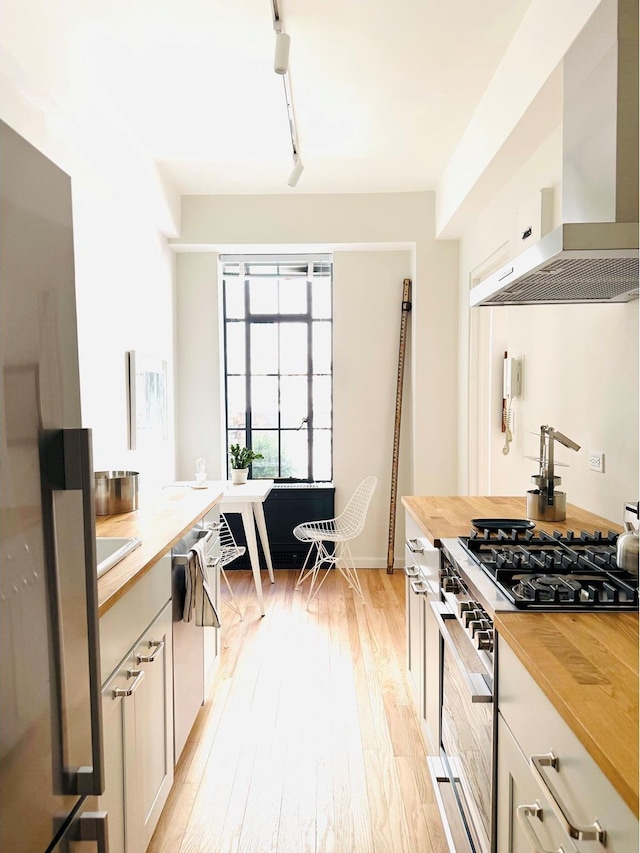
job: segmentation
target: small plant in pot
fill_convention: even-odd
[[[239,484],[245,483],[247,479],[249,466],[254,460],[263,459],[263,455],[252,450],[246,447],[242,447],[238,444],[231,444],[229,452],[231,464],[232,483]]]

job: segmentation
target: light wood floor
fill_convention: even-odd
[[[222,653],[214,690],[201,712],[176,770],[175,784],[148,851],[155,853],[272,853],[374,853],[446,852],[446,844],[426,767],[417,717],[412,707],[405,678],[404,577],[399,571],[389,576],[384,569],[359,571],[366,603],[359,602],[340,574],[333,571],[307,612],[305,591],[294,591],[297,572],[279,569],[273,587],[265,576],[266,617],[260,619],[249,571],[230,572],[234,590],[246,609],[244,622],[222,604]]]

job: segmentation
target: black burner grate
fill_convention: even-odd
[[[486,531],[479,533],[475,530],[467,537],[460,537],[459,541],[471,557],[518,608],[571,609],[578,608],[635,610],[638,606],[638,578],[618,567],[616,560],[617,533],[557,532],[549,534],[544,531]]]

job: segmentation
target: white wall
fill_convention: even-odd
[[[473,270],[506,241],[512,233],[516,210],[542,186],[555,188],[554,224],[560,224],[559,200],[561,180],[561,128],[557,129],[499,192],[476,223],[465,231],[461,241],[460,286],[460,319],[463,372],[461,386],[470,392],[461,394],[461,450],[467,464],[461,469],[460,492],[524,495],[531,486],[530,476],[538,471],[536,464],[525,456],[538,456],[537,435],[542,424],[552,425],[582,446],[577,454],[556,444],[557,459],[570,467],[557,469],[567,501],[620,523],[623,501],[637,498],[639,492],[638,415],[638,302],[612,305],[531,306],[467,309],[467,297]],[[515,433],[510,455],[503,455],[504,436],[501,431],[502,363],[503,353],[524,359],[524,394],[514,402]],[[592,449],[605,452],[605,474],[588,471],[587,455]]]
[[[130,204],[125,206],[123,197],[101,198],[75,181],[74,194],[79,353],[83,423],[93,429],[95,470],[122,469],[140,471],[140,493],[152,492],[175,479],[175,432],[173,426],[173,270],[175,258],[166,245],[166,239]],[[125,354],[130,350],[167,361],[168,391],[168,437],[166,441],[132,450],[128,449],[128,382]]]
[[[194,479],[195,462],[198,457],[205,457],[208,477],[213,480],[226,479],[226,459],[222,459],[223,435],[221,416],[221,402],[224,391],[220,381],[222,368],[219,329],[218,253],[179,253],[176,258],[177,287],[176,292],[176,429],[177,435],[176,462],[178,479]]]
[[[175,439],[171,414],[167,441],[154,449],[128,450],[127,378],[125,354],[130,349],[168,361],[169,413],[173,406],[173,253],[167,247],[165,234],[176,233],[174,199],[168,198],[154,168],[142,158],[134,143],[113,126],[78,116],[72,121],[55,113],[45,115],[4,77],[0,77],[0,114],[4,120],[69,174],[72,180],[78,337],[83,425],[93,429],[94,468],[139,470],[141,497],[174,478]]]
[[[378,477],[378,483],[370,508],[364,533],[353,543],[353,551],[362,566],[381,568],[385,566],[389,532],[390,493],[402,291],[402,278],[410,277],[411,261],[410,252],[337,252],[334,256],[334,478],[336,485],[336,507],[343,507],[360,481],[370,473]],[[411,436],[411,354],[409,350],[405,367],[405,374],[398,479],[398,495],[409,494],[413,458]],[[398,501],[394,555],[399,566],[404,564],[404,527],[402,507]]]
[[[181,238],[171,241],[180,252],[194,252],[185,264],[178,258],[178,316],[188,316],[199,300],[207,304],[207,253],[216,249],[239,250],[258,245],[263,251],[313,247],[335,251],[334,297],[335,301],[335,430],[345,440],[335,441],[335,476],[338,511],[366,472],[376,473],[380,479],[376,503],[373,539],[358,540],[354,553],[360,565],[386,565],[389,490],[403,277],[413,279],[410,350],[406,373],[399,494],[452,494],[457,486],[456,424],[457,324],[457,243],[434,240],[434,201],[432,193],[407,194],[226,197],[184,196]],[[208,342],[200,346],[179,320],[178,395],[180,402],[178,437],[179,477],[192,477],[194,454],[206,456],[217,441],[219,428],[212,413],[196,418],[194,398],[185,389],[195,387],[218,387],[220,366],[207,358]],[[399,536],[395,559],[403,561]],[[194,420],[202,425],[199,439],[195,431]],[[361,425],[363,416],[371,423],[365,430]],[[203,355],[197,367],[196,350]],[[354,372],[353,363],[359,364],[359,376]]]
[[[537,472],[537,465],[525,456],[538,456],[538,434],[541,423],[554,426],[582,446],[577,453],[555,444],[556,460],[570,465],[555,472],[562,477],[561,490],[566,492],[569,502],[621,523],[623,502],[638,497],[638,305],[637,301],[628,304],[608,305],[538,306],[494,310],[491,350],[492,365],[499,368],[502,349],[524,359],[524,395],[514,403],[517,427],[511,453],[507,458],[501,453],[502,441],[498,418],[500,404],[495,393],[490,464],[491,492],[495,494],[520,493],[532,487],[529,476]],[[601,474],[588,470],[588,454],[592,449],[605,452],[605,473]]]

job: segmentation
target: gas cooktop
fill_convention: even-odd
[[[617,566],[616,559],[617,534],[613,532],[603,533],[570,532],[549,534],[543,531],[486,530],[482,533],[473,530],[468,537],[459,537],[459,542],[468,554],[516,607],[524,609],[564,610],[579,609],[618,610],[634,610],[638,608],[638,578]]]

